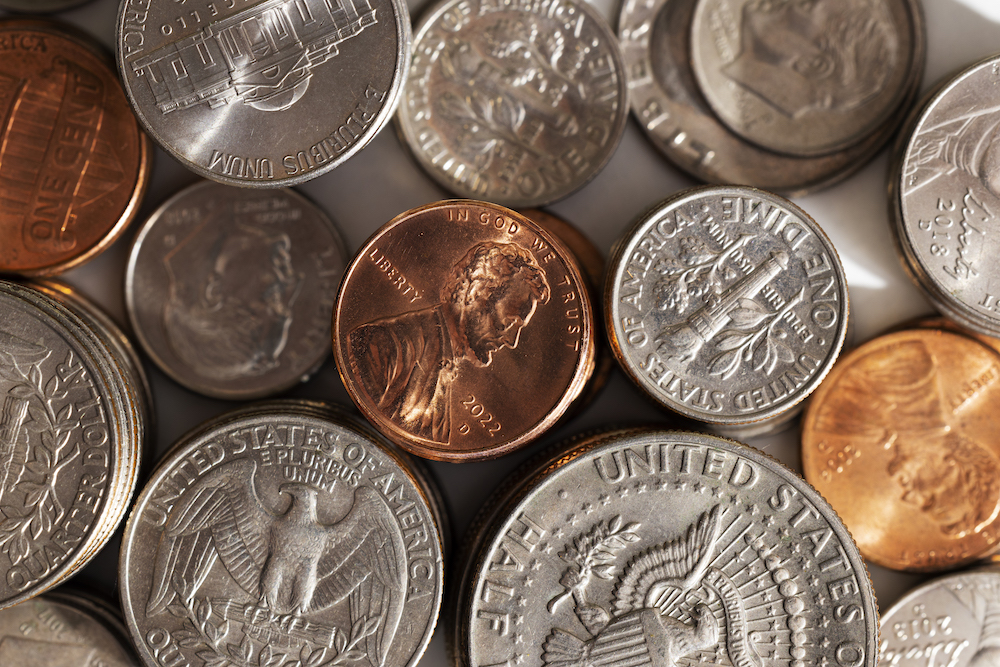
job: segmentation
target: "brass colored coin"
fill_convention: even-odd
[[[524,216],[492,203],[460,200],[430,204],[399,215],[376,232],[360,250],[345,275],[335,311],[333,339],[338,369],[351,397],[376,428],[400,446],[420,456],[451,462],[497,457],[535,439],[560,419],[582,390],[593,370],[595,354],[594,316],[586,283],[569,249],[556,237]]]
[[[864,344],[843,358],[816,392],[803,420],[802,459],[805,476],[835,507],[854,536],[864,556],[881,565],[899,570],[930,571],[952,568],[984,556],[997,548],[1000,507],[1000,442],[996,437],[996,416],[1000,407],[1000,353],[969,337],[940,330],[917,329],[887,334]]]
[[[17,19],[0,21],[0,38],[14,48],[5,49],[0,69],[0,113],[5,118],[0,134],[0,273],[18,273],[26,275],[53,275],[89,260],[116,240],[136,213],[150,176],[151,152],[147,137],[141,132],[107,56],[85,36],[53,23],[39,20]]]

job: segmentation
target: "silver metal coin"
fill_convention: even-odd
[[[973,65],[943,85],[915,114],[897,149],[897,164],[890,178],[891,206],[895,215],[894,230],[906,267],[937,308],[971,329],[993,336],[1000,336],[1000,276],[995,263],[1000,205],[1000,144],[996,130],[1000,121],[1000,97],[994,89],[1000,58],[993,57]]]
[[[738,135],[770,150],[804,156],[826,155],[853,146],[885,123],[906,97],[913,67],[923,67],[915,61],[918,25],[916,3],[906,0],[811,0],[807,2],[773,2],[769,0],[698,0],[691,24],[691,61],[701,91],[719,119]]]
[[[513,208],[537,206],[565,197],[593,178],[607,164],[622,135],[628,112],[626,78],[617,40],[603,18],[586,2],[559,0],[553,3],[509,3],[492,0],[444,0],[427,12],[416,31],[410,72],[397,118],[400,131],[420,166],[446,189],[461,196],[500,203]]]
[[[333,169],[361,149],[374,137],[393,113],[408,66],[411,35],[408,11],[402,0],[193,0],[186,2],[121,0],[117,21],[117,59],[126,92],[139,119],[152,138],[188,168],[205,177],[243,187],[281,187],[303,182]]]
[[[390,667],[416,664],[429,641],[436,622],[443,587],[441,534],[421,482],[410,473],[405,456],[337,420],[335,415],[289,402],[284,407],[252,408],[224,416],[193,431],[172,449],[139,497],[125,529],[119,573],[125,620],[145,664],[162,666],[167,659],[190,664],[283,665],[299,661],[304,665],[369,664]]]
[[[848,319],[848,286],[838,255],[823,231],[803,210],[777,195],[746,187],[708,186],[685,191],[659,204],[639,220],[618,245],[610,262],[605,294],[605,315],[612,347],[627,376],[662,405],[695,419],[716,424],[741,424],[775,418],[794,408],[819,384],[837,358],[846,335]]]
[[[346,252],[335,226],[319,208],[292,190],[252,191],[203,181],[176,194],[149,217],[134,240],[127,265],[125,289],[127,311],[141,346],[165,373],[184,386],[207,395],[229,399],[261,397],[287,389],[305,379],[320,366],[331,350],[331,313],[346,262]]]
[[[628,0],[623,2],[618,24],[618,33],[629,79],[629,96],[633,115],[657,149],[675,164],[698,179],[712,183],[751,185],[790,196],[803,194],[830,186],[864,165],[889,138],[917,89],[922,75],[926,48],[922,13],[917,3],[910,2],[912,15],[917,27],[914,33],[914,61],[906,87],[906,97],[893,117],[860,141],[842,151],[823,156],[803,157],[772,152],[746,141],[719,121],[705,102],[692,73],[689,54],[690,27],[696,0]]]
[[[750,667],[824,665],[847,667],[874,667],[878,651],[878,613],[864,563],[845,527],[821,496],[793,472],[754,449],[703,433],[623,432],[587,439],[535,467],[515,490],[496,500],[497,511],[479,536],[458,591],[455,665],[666,665],[703,664]]]

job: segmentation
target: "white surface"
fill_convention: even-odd
[[[796,200],[827,232],[842,256],[850,284],[856,341],[862,341],[897,323],[932,310],[904,274],[891,246],[885,191],[887,156],[886,150],[849,180],[829,190]],[[448,196],[425,177],[400,144],[390,126],[371,145],[340,168],[299,188],[335,218],[352,252],[382,224],[403,210]],[[582,190],[549,209],[580,227],[604,253],[635,217],[662,198],[694,182],[674,168],[654,150],[631,120],[620,147],[606,169]],[[933,81],[1000,48],[1000,4],[995,0],[925,0],[929,45],[925,90]],[[489,493],[512,468],[541,445],[494,462],[460,465],[432,464],[450,509],[455,544],[461,544],[466,525]],[[668,424],[672,417],[653,407],[617,372],[592,408],[543,442],[548,443],[596,426],[640,422]],[[224,411],[234,404],[201,398],[178,387],[150,366],[155,388],[159,428],[154,457],[163,452],[179,435],[201,421]],[[121,285],[130,232],[96,261],[63,276],[107,308],[119,322],[124,322]],[[81,26],[111,49],[117,0],[98,0],[58,17]],[[157,150],[153,182],[142,211],[147,214],[169,195],[197,178]],[[294,394],[349,402],[332,363],[328,362],[314,379]],[[920,578],[872,568],[880,605],[885,609]],[[115,542],[81,576],[85,581],[110,591],[116,563]],[[751,442],[794,467],[798,465],[797,432]],[[439,632],[421,665],[438,665],[446,662]],[[596,3],[608,16],[619,11],[613,0]]]

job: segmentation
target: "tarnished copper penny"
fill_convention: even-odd
[[[930,571],[954,567],[993,552],[1000,537],[1000,443],[996,436],[996,416],[1000,407],[1000,355],[992,348],[966,336],[939,330],[908,330],[882,336],[863,345],[845,357],[816,392],[803,420],[802,459],[805,476],[835,507],[855,537],[865,557],[881,565],[899,570]]]
[[[351,397],[376,428],[404,448],[426,458],[454,461],[478,460],[502,455],[536,438],[558,420],[582,390],[593,368],[595,352],[593,312],[586,283],[570,252],[558,238],[521,215],[492,203],[459,200],[435,203],[407,211],[390,221],[366,242],[346,272],[335,312],[333,339],[338,368]]]
[[[89,39],[58,24],[36,20],[0,20],[0,39],[6,45],[0,65],[0,112],[4,119],[0,132],[0,272],[52,276],[88,260],[112,244],[135,215],[149,177],[151,154],[147,139],[140,130],[108,58]]]

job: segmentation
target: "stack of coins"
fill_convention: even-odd
[[[835,249],[820,227],[801,208],[771,193],[740,186],[708,186],[681,192],[649,210],[618,243],[611,257],[605,290],[605,318],[613,352],[628,377],[658,403],[674,411],[730,432],[752,428],[754,433],[766,433],[789,423],[804,399],[816,389],[836,360],[847,332],[849,306],[845,274]]]
[[[221,416],[185,435],[169,452],[138,499],[125,529],[120,564],[120,589],[126,623],[144,662],[162,665],[162,657],[212,664],[235,661],[248,665],[283,665],[301,659],[302,664],[337,665],[351,662],[398,667],[417,663],[434,630],[443,593],[443,515],[430,480],[405,456],[346,414],[320,403],[287,401],[254,405]]]
[[[619,36],[628,70],[632,112],[655,146],[679,167],[705,182],[747,184],[787,194],[800,194],[828,186],[866,163],[895,131],[917,91],[923,71],[926,49],[922,11],[918,0],[894,0],[876,3],[865,0],[821,0],[817,2],[763,2],[756,0],[624,0],[619,20]]]
[[[78,303],[62,306],[68,299],[48,297],[40,291],[0,281],[0,309],[5,314],[0,329],[0,386],[3,402],[0,417],[0,497],[4,518],[0,525],[0,560],[5,576],[0,587],[0,606],[9,606],[33,596],[67,579],[84,565],[106,544],[125,512],[136,482],[149,402],[142,395],[142,382],[127,355],[113,341],[122,335]]]
[[[1000,336],[1000,291],[995,284],[997,276],[995,261],[996,211],[1000,210],[1000,188],[997,181],[998,150],[997,131],[1000,97],[994,89],[1000,58],[994,57],[975,64],[939,86],[913,114],[898,142],[889,181],[892,225],[903,265],[934,306],[941,312],[964,326],[991,336]]]

